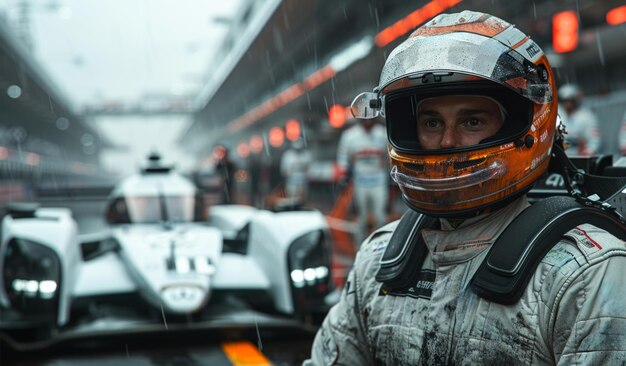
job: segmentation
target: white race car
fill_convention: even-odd
[[[259,314],[271,314],[272,319],[303,319],[311,314],[326,311],[336,295],[331,278],[330,234],[324,216],[316,210],[274,212],[241,205],[220,205],[204,208],[196,188],[189,180],[163,166],[154,158],[151,165],[143,169],[140,174],[127,178],[112,191],[106,212],[110,229],[104,234],[79,236],[76,223],[67,208],[40,208],[30,205],[10,206],[2,220],[0,251],[0,336],[17,348],[30,342],[45,342],[64,334],[108,332],[143,329],[172,329],[219,323],[223,325],[263,322]],[[236,308],[253,309],[255,313],[233,310]],[[231,317],[226,322],[225,311]]]

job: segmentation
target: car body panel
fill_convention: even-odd
[[[60,293],[60,303],[58,307],[57,321],[59,325],[65,324],[69,319],[70,296],[78,277],[78,268],[81,262],[76,223],[72,218],[69,210],[62,208],[43,208],[37,210],[33,217],[15,219],[10,216],[5,217],[2,223],[2,238],[0,246],[0,253],[6,253],[7,245],[12,238],[19,238],[36,242],[42,242],[47,244],[61,260],[61,265],[63,273],[63,284],[59,284],[57,289]],[[9,306],[8,296],[4,286],[0,286],[0,304],[5,307]],[[0,273],[4,272],[4,260],[0,260]],[[56,238],[52,241],[48,239]]]
[[[198,311],[209,298],[211,287],[211,279],[215,272],[215,267],[219,265],[222,247],[222,237],[220,231],[210,227],[182,225],[162,228],[157,225],[128,225],[123,227],[113,229],[111,233],[120,246],[119,255],[130,275],[139,286],[145,298],[155,306],[164,306],[165,310],[178,313],[186,313]]]
[[[93,260],[82,263],[76,284],[72,292],[73,298],[96,296],[104,296],[113,294],[134,292],[138,290],[138,286],[128,272],[125,265],[120,259],[117,253],[109,252]]]

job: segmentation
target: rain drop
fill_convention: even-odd
[[[64,131],[68,129],[70,125],[70,121],[67,118],[63,117],[59,117],[56,121],[56,126],[58,130]]]
[[[10,85],[7,89],[7,94],[10,98],[15,99],[19,98],[22,94],[22,89],[17,85]]]

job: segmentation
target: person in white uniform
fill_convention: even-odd
[[[386,220],[386,209],[388,194],[387,139],[384,127],[377,123],[375,119],[360,119],[358,123],[343,132],[339,142],[337,156],[337,164],[347,175],[352,180],[354,191],[354,201],[357,212],[357,226],[354,238],[355,243],[358,247],[368,233],[368,224],[369,216],[373,215],[376,227],[380,227]]]
[[[295,199],[305,204],[308,192],[308,171],[312,163],[313,159],[311,152],[306,147],[303,139],[301,138],[292,143],[291,148],[284,153],[281,159],[280,166],[280,170],[285,182],[285,189],[287,198]]]
[[[525,194],[547,168],[555,148],[562,159],[562,131],[556,128],[557,108],[554,74],[542,50],[532,39],[508,22],[488,14],[466,11],[455,14],[441,14],[416,30],[388,56],[375,92],[360,94],[352,104],[356,116],[382,115],[386,118],[392,179],[397,183],[406,203],[417,216],[431,218],[434,224],[417,232],[425,252],[421,263],[408,263],[403,272],[414,277],[406,287],[391,287],[386,280],[377,278],[388,263],[402,263],[404,243],[392,241],[394,234],[406,230],[397,222],[389,223],[370,236],[360,248],[339,302],[328,313],[314,340],[309,365],[621,365],[626,362],[626,316],[624,274],[626,266],[626,242],[599,227],[584,223],[570,229],[544,255],[533,260],[528,283],[509,303],[497,302],[469,286],[495,241],[507,226],[530,207]],[[400,253],[387,261],[386,253]],[[617,231],[624,230],[623,220]]]
[[[597,154],[600,146],[600,133],[596,116],[591,110],[583,105],[583,93],[579,86],[575,84],[565,84],[559,88],[558,94],[560,106],[559,107],[559,114],[566,129],[566,133],[565,137],[567,146],[566,153],[572,156],[588,156]]]

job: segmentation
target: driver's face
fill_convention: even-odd
[[[482,140],[496,134],[503,124],[503,116],[498,104],[490,98],[479,96],[443,96],[425,99],[417,107],[417,131],[419,141],[422,147],[428,150],[447,148],[454,148],[470,146],[477,144]]]

